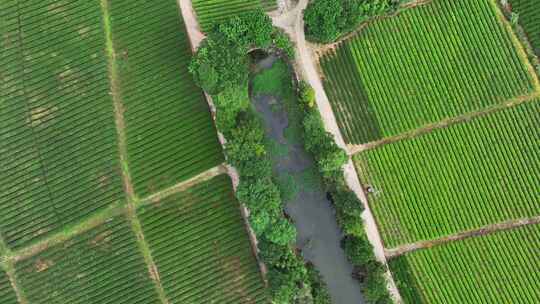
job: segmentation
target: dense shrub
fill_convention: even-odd
[[[349,260],[355,267],[354,275],[360,282],[365,299],[369,303],[383,304],[392,302],[387,289],[384,274],[386,270],[384,266],[376,260],[372,246],[367,239],[364,229],[361,215],[364,210],[362,203],[353,191],[347,188],[342,169],[347,160],[347,156],[343,150],[337,146],[332,135],[325,130],[323,122],[313,100],[314,96],[310,87],[304,83],[300,83],[298,93],[304,114],[303,123],[303,137],[306,150],[311,153],[317,162],[319,171],[324,178],[324,182],[336,210],[337,221],[345,236],[342,241],[342,246]]]
[[[323,281],[321,276],[317,269],[310,264],[308,267],[308,272],[309,280],[312,285],[312,291],[313,289],[312,298],[312,304],[332,304],[331,299],[325,282]]]
[[[325,43],[329,43],[334,41],[344,34],[352,31],[358,27],[361,23],[369,18],[390,12],[398,7],[400,0],[313,0],[309,4],[304,12],[305,29],[308,39],[318,42]]]
[[[191,62],[189,68],[197,84],[210,94],[214,95],[222,92],[228,88],[236,88],[246,86],[248,79],[248,52],[252,49],[279,50],[290,57],[294,56],[294,49],[287,35],[273,27],[270,17],[263,10],[258,10],[251,13],[233,17],[226,21],[215,26],[204,41],[200,45]]]

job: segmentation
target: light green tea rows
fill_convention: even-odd
[[[466,0],[451,1],[435,0],[428,4],[406,10],[397,16],[374,21],[370,24],[356,37],[340,45],[337,51],[322,57],[321,63],[325,76],[325,86],[342,132],[347,142],[359,144],[379,138],[391,136],[451,117],[477,110],[531,92],[530,76],[514,48],[509,34],[501,25],[489,0],[470,1]]]
[[[73,1],[66,3],[53,0],[39,1],[23,1],[5,0],[0,3],[2,19],[0,30],[1,43],[0,138],[0,232],[10,248],[18,248],[76,221],[123,198],[119,168],[113,107],[109,87],[101,11],[98,1]]]
[[[231,182],[227,176],[222,175],[208,182],[202,183],[183,193],[168,198],[152,206],[144,207],[139,213],[143,230],[150,247],[160,275],[162,284],[170,303],[208,303],[209,299],[218,303],[267,303],[266,293],[254,256],[249,247],[249,242],[236,200],[232,191]]]
[[[184,25],[181,21],[176,3],[172,0],[155,2],[126,0],[119,1],[109,1],[113,39],[120,76],[120,94],[125,110],[128,158],[130,170],[136,192],[139,196],[144,196],[189,178],[223,162],[224,158],[217,137],[208,106],[200,89],[195,85],[187,67],[192,56]]]
[[[234,16],[261,8],[267,10],[271,10],[277,8],[276,0],[193,0],[192,2],[198,18],[198,20],[203,31],[209,31],[214,24],[217,24],[230,17]]]
[[[386,246],[391,247],[404,243],[437,238],[450,234],[512,219],[540,215],[540,182],[538,178],[540,171],[540,101],[535,101],[443,129],[413,139],[405,140],[362,153],[354,158],[363,182],[370,185],[376,190],[369,198]]]
[[[407,273],[414,275],[417,295],[406,292],[401,293],[406,303],[446,303],[450,304],[485,303],[509,303],[532,304],[540,303],[540,294],[537,289],[540,281],[540,224],[450,243],[426,250],[417,251],[400,257],[398,261],[392,261],[391,265],[398,280],[402,280]]]

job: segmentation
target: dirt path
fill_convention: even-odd
[[[348,150],[338,126],[332,109],[325,91],[314,60],[314,53],[305,38],[303,17],[302,13],[308,3],[308,0],[300,0],[297,6],[293,9],[279,16],[272,17],[274,25],[282,29],[289,34],[296,46],[296,71],[314,88],[316,95],[316,101],[327,130],[335,136],[336,143],[347,152]],[[367,198],[358,178],[353,162],[350,159],[344,168],[345,177],[349,187],[358,195],[365,207],[365,211],[362,215],[367,236],[374,248],[375,254],[378,260],[385,264],[387,263],[384,249],[382,239],[379,233],[375,220],[368,204]],[[388,279],[388,287],[396,303],[403,303],[394,280],[389,270],[386,275]]]
[[[540,97],[539,92],[527,95],[519,96],[511,99],[501,104],[497,104],[481,110],[442,120],[438,122],[428,124],[419,128],[409,131],[404,132],[398,135],[385,138],[363,144],[354,145],[350,144],[348,146],[348,152],[350,156],[360,153],[367,150],[374,149],[380,146],[397,142],[402,140],[414,138],[430,132],[437,129],[442,129],[461,123],[472,120],[476,118],[497,112],[504,109],[513,107],[523,103],[530,102]]]
[[[417,250],[436,246],[453,241],[462,240],[468,238],[486,235],[501,231],[510,230],[527,225],[540,224],[540,216],[529,218],[525,218],[503,222],[482,227],[478,229],[461,232],[438,239],[426,241],[421,241],[400,246],[390,249],[386,249],[386,256],[390,258],[398,256]]]
[[[193,8],[191,0],[177,0],[179,5],[180,13],[183,18],[184,23],[191,43],[192,51],[195,51],[205,37],[205,36],[200,29],[195,12]]]

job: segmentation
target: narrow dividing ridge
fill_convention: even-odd
[[[461,240],[473,237],[477,237],[502,231],[514,229],[522,226],[529,225],[540,224],[540,216],[536,216],[531,218],[523,218],[515,220],[511,220],[482,227],[478,229],[470,230],[454,234],[433,240],[421,241],[403,245],[390,249],[385,249],[385,254],[388,259],[392,258],[414,251],[444,244],[449,242]]]
[[[433,130],[442,129],[458,124],[467,122],[471,120],[497,112],[509,108],[514,107],[527,102],[534,102],[535,99],[540,97],[540,92],[516,97],[501,104],[494,105],[478,111],[468,113],[454,117],[445,119],[441,121],[425,125],[421,127],[401,134],[362,144],[347,144],[347,152],[350,156],[385,145],[408,139],[411,139],[432,132]]]
[[[126,214],[131,224],[134,233],[135,233],[139,247],[146,263],[151,277],[155,283],[155,286],[160,299],[163,304],[170,304],[160,281],[159,275],[148,244],[145,239],[142,230],[141,225],[136,213],[136,203],[138,200],[134,192],[127,161],[127,142],[125,129],[124,108],[120,93],[117,64],[115,50],[111,30],[109,8],[107,0],[101,0],[106,40],[106,48],[109,62],[108,66],[111,85],[111,92],[114,105],[115,117],[118,139],[118,145],[119,155],[122,166],[122,176],[127,202],[127,207]]]

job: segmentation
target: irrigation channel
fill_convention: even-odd
[[[341,233],[336,222],[334,209],[328,200],[312,157],[304,150],[300,134],[300,117],[294,114],[294,107],[289,103],[297,101],[287,91],[293,92],[291,76],[287,69],[285,82],[290,85],[282,89],[275,85],[275,77],[263,77],[259,82],[263,82],[261,86],[273,86],[270,82],[274,82],[273,89],[269,89],[261,93],[254,82],[260,73],[277,74],[270,72],[278,65],[286,66],[283,61],[271,56],[267,57],[255,59],[252,68],[251,100],[262,120],[266,131],[269,153],[272,158],[274,173],[282,189],[287,213],[292,219],[297,229],[297,245],[302,251],[304,258],[312,263],[320,272],[328,287],[333,303],[338,304],[359,304],[364,303],[359,284],[352,276],[353,267],[348,261],[344,252],[340,247]],[[280,92],[271,94],[269,91]]]

